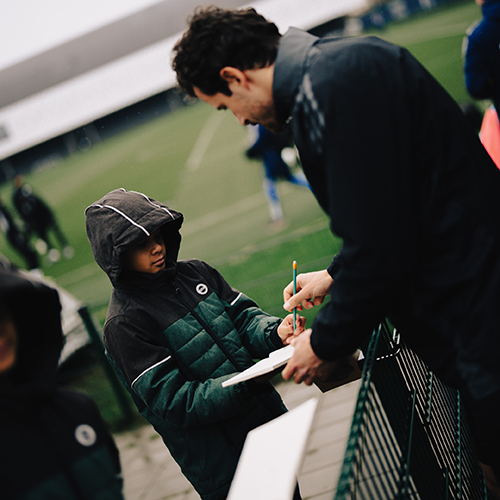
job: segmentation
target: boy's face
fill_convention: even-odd
[[[125,267],[130,270],[154,274],[158,272],[166,267],[166,248],[159,228],[158,230],[123,253],[123,262]]]
[[[11,369],[15,363],[17,356],[17,337],[16,328],[11,316],[6,310],[0,308],[0,375],[1,375]]]

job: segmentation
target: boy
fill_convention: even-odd
[[[223,388],[222,382],[253,364],[253,359],[267,357],[270,352],[290,342],[293,337],[293,315],[282,320],[262,312],[253,301],[229,286],[217,271],[199,260],[177,260],[181,238],[179,231],[184,218],[181,214],[140,193],[117,188],[86,209],[86,227],[95,260],[108,275],[114,286],[104,328],[104,343],[111,363],[142,414],[162,437],[172,455],[203,500],[221,500],[226,498],[247,432],[284,413],[286,409],[278,393],[269,382],[250,381]],[[295,333],[303,332],[305,320],[299,316]]]
[[[93,500],[98,499],[123,500],[121,470],[117,449],[93,401],[85,395],[56,386],[56,373],[63,342],[61,326],[59,297],[55,290],[39,282],[32,281],[6,264],[0,262],[0,440],[3,458],[0,470],[1,498],[12,500]]]

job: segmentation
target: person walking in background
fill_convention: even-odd
[[[271,352],[289,343],[294,333],[292,314],[283,320],[266,314],[250,299],[230,286],[214,268],[197,259],[177,260],[181,239],[182,214],[138,192],[116,189],[88,207],[85,212],[87,233],[95,260],[110,278],[113,289],[103,333],[105,347],[111,363],[141,413],[161,436],[172,456],[203,500],[222,500],[226,498],[247,433],[287,411],[280,396],[269,381],[250,381],[227,387],[221,386],[224,381],[253,365],[254,359],[267,357]],[[299,316],[295,335],[303,332],[305,319]],[[300,497],[297,489],[295,499]]]
[[[491,100],[498,114],[500,110],[500,0],[475,0],[481,8],[483,18],[479,23],[474,25],[467,34],[466,40],[464,72],[466,88],[470,95],[476,99],[486,99]]]
[[[282,206],[278,195],[277,184],[277,180],[284,180],[296,185],[309,188],[309,185],[302,172],[292,173],[290,167],[283,159],[283,151],[287,149],[291,149],[291,142],[289,134],[274,134],[269,131],[260,125],[256,125],[257,136],[254,142],[245,152],[247,157],[253,159],[259,159],[263,162],[264,170],[263,190],[269,205],[270,214],[273,224],[282,223],[284,218]]]
[[[342,239],[343,247],[327,269],[297,276],[297,294],[290,283],[284,290],[285,310],[314,307],[330,296],[309,329],[294,340],[295,352],[282,373],[285,378],[311,385],[315,376],[326,377],[339,358],[355,351],[381,321],[388,316],[403,338],[444,383],[460,390],[487,485],[494,498],[500,498],[500,365],[492,352],[500,352],[500,174],[456,102],[407,50],[375,37],[320,38],[292,27],[282,36],[276,26],[251,8],[232,10],[213,7],[196,9],[187,30],[174,47],[172,64],[180,88],[219,110],[230,110],[243,125],[260,124],[277,134],[290,126],[305,174],[318,201],[330,218],[332,232]]]
[[[493,104],[485,111],[480,133],[480,140],[496,164],[500,169],[500,123],[499,119],[500,107],[500,0],[475,0],[480,7],[483,16],[480,22],[473,25],[467,32],[464,51],[465,57],[464,71],[466,88],[469,94],[476,99],[489,100]]]
[[[121,469],[118,450],[100,415],[94,402],[85,394],[57,387],[57,369],[63,343],[60,313],[61,307],[57,291],[39,282],[28,279],[25,274],[0,261],[0,437],[2,460],[0,470],[1,498],[12,500],[94,500],[98,499],[123,500]]]
[[[14,206],[24,221],[29,231],[34,233],[40,239],[36,246],[38,251],[43,255],[47,252],[50,263],[56,262],[60,257],[60,252],[54,246],[50,240],[49,236],[49,232],[53,232],[63,252],[64,257],[68,259],[73,258],[74,252],[59,226],[55,215],[48,205],[39,197],[32,192],[31,186],[25,184],[21,175],[15,176],[15,189],[13,195],[13,202]]]
[[[39,268],[39,260],[38,255],[34,248],[31,245],[29,239],[21,228],[18,227],[9,211],[1,199],[0,200],[0,227],[5,234],[12,247],[21,254],[26,263],[27,266],[30,270]]]

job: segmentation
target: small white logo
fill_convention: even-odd
[[[75,430],[75,437],[78,442],[83,446],[89,447],[95,444],[97,437],[95,430],[89,425],[85,424],[80,424]]]
[[[203,295],[207,294],[208,290],[208,288],[206,284],[201,283],[196,286],[196,291],[201,295]]]

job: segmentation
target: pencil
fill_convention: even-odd
[[[296,289],[297,268],[297,262],[293,260],[293,295],[295,295],[297,290]],[[296,326],[296,308],[293,308],[293,332],[295,332]]]

